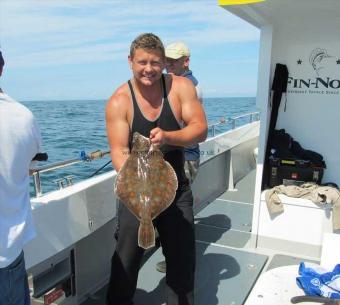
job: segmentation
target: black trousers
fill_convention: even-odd
[[[173,203],[153,221],[154,224],[158,231],[162,248],[166,261],[166,294],[165,296],[167,305],[193,305],[194,274],[195,272],[195,242],[193,208],[193,199],[191,189],[183,191],[177,191],[175,199]],[[107,296],[107,301],[108,305],[129,305],[133,304],[133,299],[136,288],[138,273],[144,250],[138,246],[138,233],[139,221],[127,208],[123,203],[120,203],[118,215],[119,227],[119,231],[117,244],[115,252],[112,258],[111,274]]]

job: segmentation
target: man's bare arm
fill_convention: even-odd
[[[151,131],[150,137],[154,144],[167,144],[185,147],[205,141],[207,134],[207,123],[203,107],[198,99],[195,88],[192,84],[191,81],[182,77],[177,78],[176,93],[179,97],[181,104],[181,116],[186,126],[183,129],[175,131],[164,131],[159,128],[156,128]]]
[[[120,93],[118,88],[118,90],[110,99],[107,104],[106,109],[106,126],[109,145],[110,147],[112,163],[117,172],[119,171],[128,157],[129,153],[128,141],[129,139],[129,125],[127,119],[127,109],[126,96]]]

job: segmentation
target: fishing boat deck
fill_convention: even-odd
[[[196,246],[197,264],[196,271],[195,304],[199,305],[238,304],[243,304],[267,260],[268,256],[246,251],[244,247],[250,239],[255,179],[255,171],[253,171],[236,185],[235,190],[225,192],[202,210],[195,215],[196,233]],[[146,254],[146,258],[140,270],[135,300],[136,304],[155,305],[164,304],[164,296],[165,274],[157,272],[155,268],[157,262],[164,260],[160,248]],[[106,287],[85,301],[82,305],[100,305],[105,304]]]
[[[262,271],[282,266],[299,264],[302,260],[316,262],[307,258],[297,257],[284,253],[271,252],[266,249],[255,249],[250,245],[255,177],[255,169],[236,184],[235,189],[227,191],[211,202],[204,208],[196,213],[195,217],[196,241],[196,258],[195,305],[218,305],[225,304],[240,305],[244,304],[251,290],[255,284]],[[156,264],[164,259],[160,248],[147,252],[141,267],[134,301],[136,305],[158,305],[165,304],[164,298],[165,274],[156,271]],[[81,305],[105,305],[106,286],[90,297]]]

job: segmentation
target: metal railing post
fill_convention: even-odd
[[[235,129],[236,127],[236,119],[234,118],[231,119],[232,123],[232,129]]]
[[[36,197],[41,197],[42,195],[41,181],[40,177],[40,173],[37,171],[33,173],[33,178],[35,194]]]

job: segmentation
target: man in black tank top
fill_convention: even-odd
[[[150,138],[152,143],[160,147],[164,154],[164,158],[171,164],[177,175],[179,186],[174,200],[170,207],[153,220],[158,232],[167,266],[166,281],[166,305],[180,305],[193,304],[193,296],[195,264],[195,239],[194,232],[193,199],[189,184],[184,171],[184,159],[183,148],[205,140],[207,132],[207,124],[203,109],[196,95],[195,88],[190,80],[185,78],[161,74],[165,67],[165,54],[163,45],[160,39],[152,33],[139,35],[132,43],[130,49],[129,62],[133,75],[132,79],[118,88],[107,103],[106,113],[107,131],[113,165],[118,172],[126,160],[130,151],[132,134],[136,131]],[[121,203],[118,210],[119,231],[116,249],[112,259],[111,276],[107,296],[107,305],[133,305],[133,299],[136,288],[139,269],[144,250],[137,245],[139,220]]]

